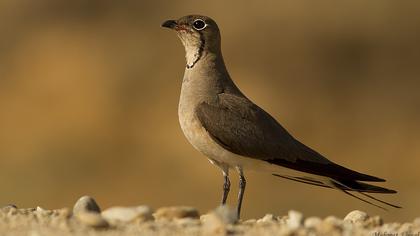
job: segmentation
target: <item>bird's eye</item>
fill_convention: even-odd
[[[198,19],[194,21],[193,26],[196,30],[200,30],[204,29],[207,25],[206,24],[203,20],[199,19]]]

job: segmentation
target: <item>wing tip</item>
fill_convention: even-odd
[[[361,174],[365,176],[363,179],[356,179],[362,181],[378,182],[386,182],[386,180],[385,179],[374,176],[369,175],[365,174]]]

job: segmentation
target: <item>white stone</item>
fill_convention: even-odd
[[[153,219],[152,213],[152,209],[148,206],[139,206],[137,207],[115,207],[109,208],[103,211],[101,214],[108,222],[112,223],[116,223],[120,222],[125,223],[131,222],[135,220],[144,221]]]
[[[322,220],[318,217],[311,217],[307,218],[304,222],[304,227],[307,228],[315,228],[322,223]]]
[[[362,223],[368,219],[369,217],[370,216],[366,213],[359,210],[355,210],[346,215],[346,218],[345,216],[344,221],[348,221],[352,223]]]
[[[293,230],[298,228],[302,226],[303,221],[303,217],[302,213],[298,212],[299,211],[290,210],[288,213],[289,219],[288,217],[287,223],[288,227]]]

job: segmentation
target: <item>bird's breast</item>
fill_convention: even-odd
[[[181,92],[178,110],[179,123],[184,134],[187,139],[197,150],[201,152],[205,155],[210,157],[214,155],[217,151],[217,147],[215,147],[213,141],[198,119],[195,113],[195,110],[198,105],[206,99],[200,94],[196,93],[198,89],[191,83],[184,81]]]
[[[224,165],[230,167],[242,167],[245,169],[254,169],[259,167],[267,165],[258,160],[244,157],[233,153],[225,149],[216,142],[213,139],[208,132],[202,125],[195,112],[196,107],[203,102],[208,102],[212,100],[210,93],[206,92],[207,96],[203,96],[203,93],[197,94],[195,93],[201,90],[185,81],[184,82],[181,91],[181,93],[178,110],[179,121],[182,131],[189,142],[193,147],[213,161],[212,163],[219,165]]]

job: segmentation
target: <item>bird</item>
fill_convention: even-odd
[[[182,83],[178,109],[179,122],[184,135],[192,146],[207,157],[211,163],[217,166],[223,172],[223,191],[221,205],[225,205],[230,188],[229,170],[236,170],[239,175],[239,188],[236,211],[237,218],[240,219],[241,208],[246,185],[245,171],[252,170],[266,171],[277,177],[312,185],[335,189],[379,208],[386,209],[383,205],[400,209],[400,206],[389,203],[372,196],[367,193],[397,193],[397,191],[366,183],[367,182],[384,182],[384,179],[355,171],[332,162],[322,155],[294,138],[277,120],[245,96],[231,78],[225,65],[221,49],[221,34],[218,26],[212,18],[202,15],[188,15],[175,20],[166,20],[160,25],[175,31],[185,49],[186,65]]]

